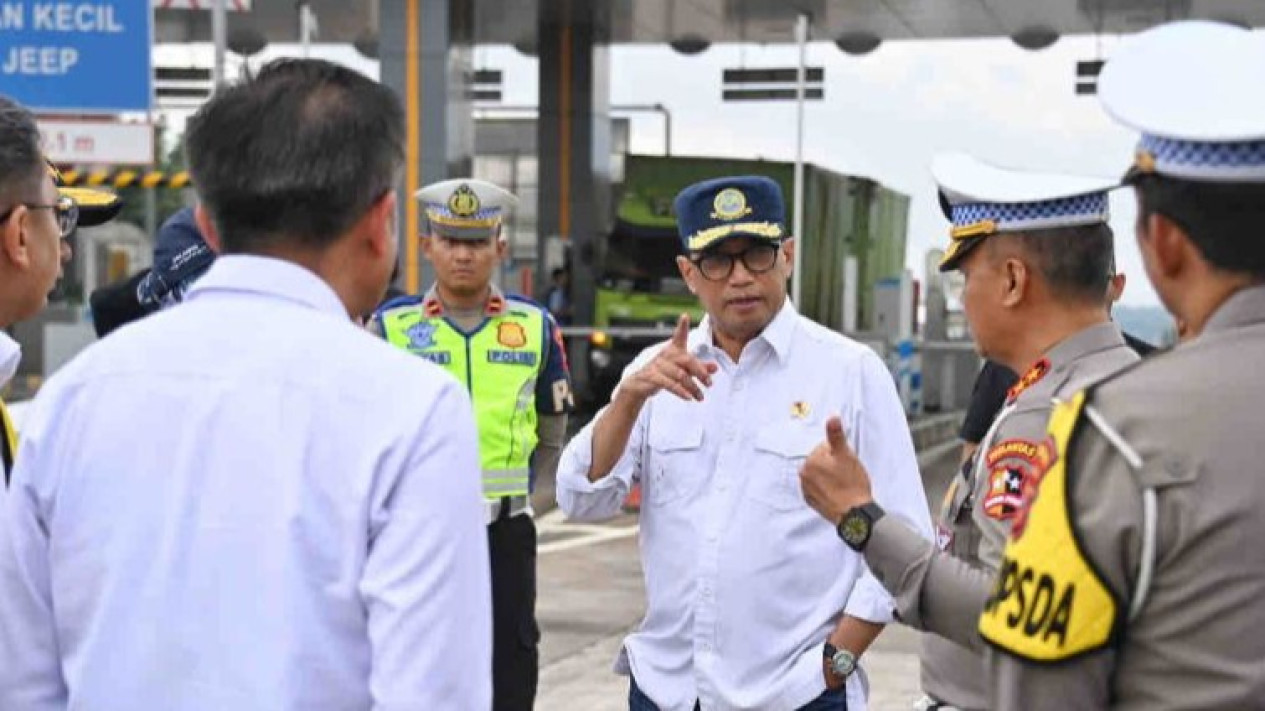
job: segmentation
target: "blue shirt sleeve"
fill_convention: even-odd
[[[551,415],[570,413],[574,406],[571,388],[570,376],[565,347],[561,331],[552,315],[544,313],[545,342],[544,357],[536,389],[536,408],[539,413]]]

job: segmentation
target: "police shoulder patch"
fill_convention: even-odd
[[[1085,553],[1071,524],[1066,450],[1082,420],[1086,396],[1083,391],[1068,402],[1057,405],[1049,421],[1049,438],[1035,458],[1045,466],[1036,468],[1023,486],[1022,500],[992,593],[980,618],[979,630],[985,641],[1016,656],[1038,662],[1058,662],[1102,648],[1111,641],[1119,623],[1121,605]]]

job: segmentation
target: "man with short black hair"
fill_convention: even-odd
[[[397,255],[395,186],[404,168],[404,114],[391,91],[351,70],[314,59],[270,63],[254,79],[219,90],[190,121],[185,146],[200,203],[195,213],[200,230],[222,253],[177,308],[155,314],[90,347],[46,384],[28,414],[12,490],[0,524],[0,708],[39,711],[68,708],[119,709],[351,710],[486,709],[490,703],[490,599],[475,427],[469,399],[453,378],[371,337],[351,321],[380,302]]]
[[[0,96],[0,329],[5,329],[38,313],[44,306],[71,253],[67,240],[79,225],[97,225],[112,219],[122,206],[114,194],[82,189],[75,190],[59,189],[59,177],[43,155],[39,130],[32,113],[5,96]],[[0,452],[4,483],[8,483],[16,447],[16,433],[4,404],[0,403]],[[8,382],[16,372],[21,358],[20,345],[5,333],[0,331],[0,387]]]

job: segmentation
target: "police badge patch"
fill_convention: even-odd
[[[405,334],[409,340],[408,348],[416,350],[424,350],[435,346],[435,338],[436,326],[430,322],[422,321],[406,329]]]
[[[509,348],[521,348],[527,345],[527,335],[525,330],[522,325],[514,322],[503,322],[498,325],[497,334],[498,343]]]

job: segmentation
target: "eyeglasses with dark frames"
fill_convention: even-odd
[[[717,251],[705,252],[698,256],[691,258],[691,262],[695,265],[706,279],[716,281],[727,279],[732,273],[736,262],[741,261],[745,269],[753,275],[761,274],[769,271],[776,265],[778,253],[781,247],[781,242],[756,242],[741,252],[729,253]]]

